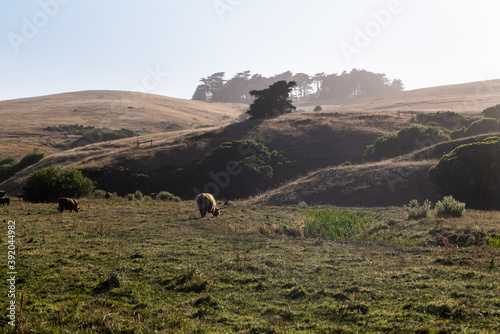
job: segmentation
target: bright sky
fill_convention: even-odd
[[[295,73],[302,72],[313,75],[319,72],[338,73],[355,68],[386,74],[390,79],[401,78],[407,90],[433,86],[500,78],[500,46],[498,42],[500,2],[487,0],[239,0],[26,0],[22,1],[1,1],[0,9],[0,100],[84,90],[133,90],[174,97],[190,99],[201,78],[223,70],[227,79],[244,70],[269,76],[289,70]]]

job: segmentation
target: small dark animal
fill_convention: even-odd
[[[58,211],[62,213],[64,209],[65,210],[68,210],[78,212],[80,209],[78,202],[74,199],[70,198],[65,198],[61,197],[60,199],[59,197],[59,204]]]
[[[199,210],[201,215],[201,217],[205,217],[207,213],[212,213],[213,217],[215,217],[219,215],[220,214],[220,210],[217,206],[216,201],[212,194],[206,193],[202,193],[197,196],[196,201]]]
[[[111,193],[110,192],[106,192],[105,197],[106,198],[110,198],[111,197]]]
[[[10,198],[0,198],[0,205],[1,203],[3,207],[5,204],[10,205]]]
[[[16,194],[15,196],[20,200],[24,200],[25,196],[25,194]]]
[[[2,198],[8,193],[6,191],[0,190],[0,198]]]
[[[151,193],[150,196],[152,199],[156,199],[158,195],[157,193]]]

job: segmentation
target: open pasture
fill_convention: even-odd
[[[261,333],[306,332],[491,333],[500,331],[499,233],[500,213],[467,210],[463,218],[436,219],[433,215],[419,221],[407,221],[403,208],[350,208],[370,218],[370,224],[353,240],[336,241],[304,235],[305,211],[315,209],[304,204],[287,207],[257,206],[241,202],[222,204],[220,217],[200,219],[195,202],[130,201],[120,198],[107,199],[82,199],[80,213],[57,213],[57,204],[30,204],[15,200],[10,207],[1,207],[2,226],[1,231],[2,253],[6,254],[7,220],[16,220],[17,315],[15,332],[24,333],[195,333],[224,332]],[[3,311],[1,326],[3,332],[12,332]],[[1,291],[7,291],[7,281],[2,279]],[[7,263],[1,263],[3,273],[7,272]],[[3,298],[2,307],[7,309],[7,301]]]

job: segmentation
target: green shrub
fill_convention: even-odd
[[[44,153],[39,152],[35,151],[36,152],[29,153],[24,157],[20,160],[16,167],[16,172],[21,170],[29,166],[33,165],[37,163],[41,160],[46,157],[46,154]]]
[[[370,218],[348,211],[335,210],[331,209],[311,209],[304,212],[307,217],[304,231],[308,237],[323,237],[334,240],[345,240],[355,238],[363,229],[369,225],[371,221]]]
[[[141,199],[145,196],[143,194],[140,190],[136,190],[136,191],[133,195],[135,199]]]
[[[259,191],[290,178],[294,170],[290,166],[295,164],[286,158],[283,151],[271,150],[263,143],[253,140],[236,140],[223,143],[201,161],[195,162],[195,165],[178,171],[172,177],[173,181],[189,178],[192,182],[187,188],[192,189],[196,188],[201,192],[211,192],[205,189],[207,185],[217,185],[218,195],[229,198],[246,197]]]
[[[461,217],[465,210],[465,203],[460,202],[454,199],[453,196],[446,196],[442,200],[437,202],[436,204],[437,216],[442,217],[452,216],[455,217]]]
[[[482,113],[483,113],[485,117],[491,118],[500,119],[500,104],[496,104],[498,105],[484,109]]]
[[[96,197],[100,197],[104,198],[106,194],[106,191],[100,189],[96,189],[95,191],[94,189],[93,196]]]
[[[447,111],[439,111],[435,113],[421,113],[417,114],[416,119],[417,122],[428,125],[434,124],[445,128],[452,129],[456,128],[458,124],[463,124],[466,120],[463,115],[455,112]]]
[[[35,151],[36,152],[29,153],[18,162],[15,157],[9,157],[0,161],[0,183],[6,180],[12,176],[19,171],[25,168],[35,164],[45,157],[46,157],[46,154]]]
[[[118,139],[133,137],[141,135],[137,132],[129,129],[123,128],[119,130],[112,130],[105,128],[95,128],[85,133],[85,135],[73,142],[70,146],[73,147],[84,146],[90,144]]]
[[[456,148],[451,152],[443,156],[437,164],[431,168],[428,173],[429,180],[436,185],[440,189],[442,193],[451,195],[461,201],[466,202],[468,206],[480,208],[493,209],[500,209],[500,177],[499,173],[500,163],[500,137],[490,137],[481,142],[462,145]]]
[[[172,201],[179,202],[181,201],[180,197],[174,195],[169,192],[165,191],[161,191],[157,196],[157,199],[163,200],[167,200]]]
[[[377,161],[402,155],[424,147],[433,145],[451,138],[447,135],[438,127],[426,126],[412,126],[410,127],[405,127],[396,133],[391,134],[377,138],[373,144],[368,146],[363,155],[363,160],[368,161]]]
[[[128,195],[127,193],[127,197],[129,201],[132,201],[134,198],[134,194],[129,193]]]
[[[464,135],[465,137],[494,132],[499,132],[500,130],[499,122],[496,119],[492,118],[483,118],[481,119],[476,121],[471,124],[465,131]]]
[[[487,240],[486,243],[489,247],[496,248],[500,248],[500,236],[494,235],[490,235]]]
[[[84,177],[80,170],[73,168],[63,168],[55,166],[40,169],[32,173],[28,179],[23,189],[26,196],[25,199],[34,202],[51,202],[56,201],[60,197],[70,197],[75,198],[89,196],[95,188],[94,184],[91,179]]]
[[[421,219],[426,217],[432,206],[432,204],[429,200],[425,200],[422,207],[419,205],[418,200],[414,199],[413,199],[409,202],[409,206],[404,206],[405,210],[408,214],[408,220],[414,219],[416,220]]]

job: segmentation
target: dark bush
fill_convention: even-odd
[[[500,119],[500,104],[498,104],[495,106],[484,109],[482,113],[483,113],[485,117],[490,118]]]
[[[28,154],[23,158],[19,162],[16,167],[17,171],[19,171],[29,166],[33,165],[37,163],[41,160],[46,157],[46,153],[34,152],[33,152]]]
[[[322,107],[319,105],[315,107],[313,111],[317,112],[322,111]]]
[[[438,164],[430,169],[428,173],[429,179],[432,183],[436,184],[445,195],[451,195],[458,200],[467,203],[470,207],[493,209],[500,209],[500,137],[490,137],[481,142],[463,145],[458,147],[448,154],[442,157]]]
[[[179,171],[173,178],[178,179],[192,179],[194,184],[188,189],[196,188],[201,191],[208,190],[210,184],[221,193],[229,198],[244,197],[254,194],[259,190],[267,189],[271,183],[272,184],[283,181],[292,176],[290,165],[293,163],[285,157],[283,151],[271,151],[263,144],[254,140],[237,140],[222,144],[202,160],[190,168],[185,168]]]
[[[465,118],[461,115],[455,112],[447,111],[441,111],[434,113],[419,113],[416,117],[416,121],[422,124],[430,125],[431,123],[447,129],[455,129],[460,126],[462,126],[467,122]]]
[[[50,166],[52,167],[39,169],[31,174],[24,187],[25,199],[34,202],[54,202],[60,197],[69,197],[76,198],[90,195],[95,187],[93,181],[83,175],[80,170],[72,168],[62,168],[55,166]]]
[[[489,133],[494,132],[499,132],[500,128],[499,121],[493,118],[483,118],[474,122],[465,130],[464,137],[467,137],[476,135]]]
[[[14,157],[9,157],[0,161],[0,183],[6,180],[12,176],[19,171],[38,162],[46,156],[45,153],[33,152],[28,154],[18,162]]]
[[[443,141],[450,140],[449,136],[442,132],[442,130],[438,127],[426,126],[413,126],[411,127],[404,127],[399,132],[380,137],[375,140],[374,144],[368,146],[363,155],[363,160],[368,161],[377,161],[402,155],[424,147],[433,145]]]
[[[139,135],[139,133],[135,131],[129,129],[123,128],[119,130],[112,130],[105,128],[102,129],[96,128],[89,131],[82,137],[73,142],[70,146],[73,147],[83,146],[95,143],[106,141],[125,138],[134,137]]]

